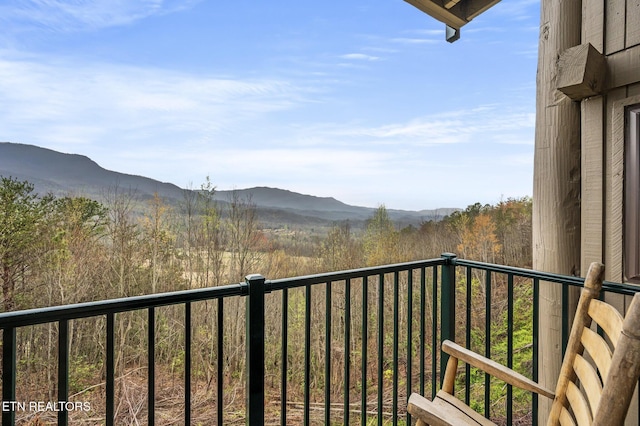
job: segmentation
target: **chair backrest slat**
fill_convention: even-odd
[[[603,337],[602,337],[591,329],[585,328],[582,334],[581,341],[585,349],[594,361],[597,368],[600,373],[601,377],[606,377],[609,371],[613,354],[609,346],[606,342]]]
[[[573,418],[567,409],[563,407],[560,414],[559,418],[559,422],[560,426],[576,426],[575,420]]]
[[[567,388],[566,393],[568,402],[575,417],[578,425],[590,425],[592,422],[592,415],[584,395],[574,382],[569,382]]]
[[[590,303],[588,312],[590,317],[603,329],[607,336],[611,341],[613,346],[616,346],[621,333],[624,318],[622,316],[613,306],[599,300],[594,300]]]
[[[586,394],[592,416],[595,415],[596,409],[598,407],[603,387],[599,376],[596,370],[582,355],[578,355],[574,362],[574,369],[580,382],[583,386],[584,393]]]

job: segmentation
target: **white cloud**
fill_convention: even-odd
[[[399,37],[398,37],[390,39],[392,42],[402,44],[434,44],[439,42],[439,40],[422,38]]]
[[[540,9],[540,0],[514,0],[507,2],[501,2],[497,5],[492,7],[490,10],[491,12],[504,17],[507,19],[521,21],[529,19],[538,14]]]
[[[443,29],[413,29],[411,30],[406,30],[405,33],[410,34],[415,34],[427,36],[440,37],[443,33]]]
[[[0,6],[0,20],[11,24],[14,29],[31,27],[44,28],[54,31],[63,32],[91,30],[130,24],[136,21],[150,16],[171,13],[193,6],[198,0],[11,0]]]
[[[479,107],[419,117],[403,123],[397,123],[371,127],[355,126],[340,128],[329,130],[330,134],[359,138],[367,138],[370,144],[373,140],[379,143],[386,144],[419,145],[417,146],[462,143],[478,141],[491,143],[512,144],[533,144],[533,130],[535,126],[535,113],[526,111],[508,111],[505,106],[497,105],[483,105]]]
[[[376,56],[363,54],[359,53],[351,53],[349,54],[345,54],[340,56],[341,58],[346,59],[358,60],[369,61],[376,61],[380,59],[380,57]]]
[[[88,144],[103,143],[105,139],[113,138],[112,143],[135,138],[152,143],[179,136],[186,140],[210,138],[232,129],[241,128],[248,120],[261,118],[271,113],[289,109],[304,101],[305,90],[285,81],[272,79],[238,79],[196,75],[165,70],[106,64],[86,64],[55,62],[42,57],[37,61],[31,58],[11,59],[0,59],[0,97],[6,105],[11,105],[0,117],[1,139],[30,143],[63,144],[81,140]]]

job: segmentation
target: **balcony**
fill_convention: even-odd
[[[244,283],[208,288],[0,314],[2,336],[2,424],[218,424],[329,424],[362,425],[413,424],[405,409],[409,393],[436,394],[443,365],[438,343],[450,338],[538,380],[538,290],[541,282],[552,282],[567,290],[584,282],[579,278],[459,259],[446,253],[439,258],[407,263],[275,280],[251,274]],[[480,412],[502,424],[536,424],[538,399],[465,368],[456,392]],[[89,386],[76,386],[83,367],[73,349],[81,326],[93,332],[100,380]],[[121,337],[133,320],[143,325],[146,335],[135,335],[140,347],[134,356],[120,351]],[[44,352],[44,342],[33,338],[47,339],[54,352],[46,355],[55,369],[32,363],[34,352]],[[639,288],[605,281],[604,292],[630,296]],[[23,380],[27,373],[40,375],[50,388],[34,390]],[[209,351],[205,363],[193,343],[206,335]],[[137,376],[141,388],[124,387],[125,377]],[[175,355],[171,363],[159,361],[170,348]],[[565,343],[569,328],[566,320],[561,324]],[[142,368],[130,361],[137,356],[145,361]],[[201,397],[204,386],[208,390],[206,399]],[[232,370],[230,359],[238,359]]]

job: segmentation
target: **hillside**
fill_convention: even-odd
[[[169,204],[178,206],[184,198],[184,190],[173,184],[161,182],[149,178],[106,170],[86,156],[62,153],[52,150],[31,145],[0,142],[0,176],[10,176],[33,183],[38,193],[51,193],[57,196],[70,195],[83,195],[100,201],[108,189],[116,187],[135,190],[140,199],[150,199],[156,191]],[[337,221],[350,220],[356,227],[372,215],[373,208],[349,205],[330,197],[319,197],[297,193],[282,189],[262,187],[235,190],[244,198],[250,197],[257,208],[260,219],[265,225],[275,227],[289,225],[328,226]],[[406,211],[389,208],[390,217],[401,226],[416,225],[423,221],[441,218],[457,209],[445,208],[436,210]],[[217,191],[214,197],[223,205],[230,199],[232,191]]]

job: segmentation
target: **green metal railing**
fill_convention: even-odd
[[[282,312],[289,312],[289,294],[299,287],[304,288],[305,296],[304,366],[312,365],[312,311],[317,291],[322,301],[315,306],[323,310],[324,324],[323,330],[325,343],[323,365],[322,419],[325,424],[336,422],[343,424],[366,424],[373,418],[380,424],[388,420],[396,424],[405,409],[407,392],[418,389],[424,393],[426,378],[436,385],[436,375],[425,375],[427,359],[430,355],[428,348],[438,345],[435,334],[427,332],[426,317],[431,316],[437,325],[432,307],[437,306],[438,268],[446,263],[446,258],[430,260],[271,281],[267,282],[273,297],[281,292]],[[285,396],[289,387],[286,372],[290,370],[288,363],[288,333],[283,333],[281,364],[281,389],[280,424],[290,424]],[[337,411],[333,400],[331,379],[334,375],[332,359],[332,347],[339,344],[343,350],[340,369],[342,375],[340,407]],[[302,424],[310,424],[312,420],[312,369],[304,368]],[[344,303],[337,309],[333,292],[340,288]],[[283,316],[282,330],[288,330],[287,317]],[[432,334],[430,341],[425,340],[427,334]],[[419,337],[414,348],[414,335]],[[353,398],[354,390],[360,397]],[[360,311],[353,307],[356,301]],[[338,337],[335,330],[343,331]],[[403,347],[399,344],[402,333]],[[406,293],[401,295],[401,286]],[[341,327],[334,326],[337,321]],[[400,330],[401,322],[405,328]]]
[[[246,298],[245,414],[246,424],[259,425],[276,418],[282,424],[322,422],[326,424],[412,424],[405,408],[410,392],[435,395],[446,358],[440,356],[440,341],[452,339],[490,357],[503,356],[507,365],[513,367],[517,358],[524,374],[538,380],[538,324],[537,295],[541,280],[566,287],[582,285],[584,279],[459,259],[454,254],[443,254],[441,258],[391,265],[268,281],[260,275],[249,275],[245,282],[226,286],[14,312],[0,314],[0,328],[2,332],[2,402],[16,401],[16,373],[19,368],[17,330],[36,324],[55,323],[58,327],[58,379],[55,385],[58,401],[67,401],[69,394],[69,322],[81,318],[106,318],[104,424],[115,424],[115,325],[119,314],[131,311],[147,311],[147,424],[155,424],[156,385],[155,380],[155,322],[161,306],[184,305],[184,425],[192,422],[192,303],[208,300],[217,300],[217,360],[224,359],[225,301],[230,297]],[[537,400],[534,396],[514,408],[514,391],[507,385],[503,405],[492,400],[492,382],[488,375],[477,380],[476,373],[466,365],[457,393],[468,405],[472,403],[487,416],[497,417],[512,425],[515,416],[529,415],[536,423]],[[225,424],[223,367],[217,365],[215,401],[210,402],[216,408],[216,424]],[[279,354],[266,365],[265,346],[277,344],[264,330],[280,328]],[[514,348],[515,335],[521,331],[513,326],[524,322],[530,330],[530,345]],[[605,282],[604,291],[629,295],[638,290],[634,286]],[[15,425],[17,410],[3,406],[2,425]],[[265,375],[279,375],[278,389],[272,389],[266,402]],[[58,414],[58,425],[69,424],[69,413],[62,409]]]

